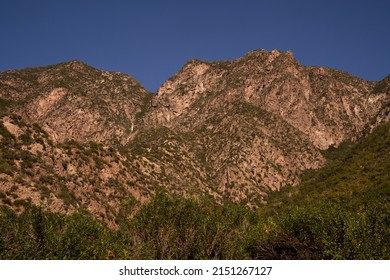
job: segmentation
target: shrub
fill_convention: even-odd
[[[227,259],[246,258],[243,245],[244,239],[236,238],[242,234],[246,234],[244,225],[248,222],[248,215],[244,214],[251,210],[241,207],[237,207],[232,205],[220,206],[204,201],[197,201],[192,199],[174,198],[169,197],[166,193],[159,191],[149,204],[142,207],[134,218],[130,220],[127,229],[125,226],[125,232],[133,237],[133,249],[131,253],[137,258],[160,259]]]

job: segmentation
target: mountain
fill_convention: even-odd
[[[260,50],[251,52],[241,58],[231,61],[223,61],[212,63],[195,60],[190,61],[173,77],[166,82],[157,92],[157,97],[154,101],[155,106],[159,107],[154,118],[163,125],[171,124],[182,129],[193,129],[214,115],[215,108],[224,107],[235,101],[247,103],[276,116],[307,136],[316,148],[325,149],[332,145],[337,145],[344,140],[356,138],[367,124],[367,120],[372,118],[387,97],[388,87],[388,78],[379,83],[370,83],[344,72],[320,67],[306,67],[299,64],[290,51],[285,52]],[[197,121],[188,121],[192,119]]]
[[[239,59],[228,61],[208,62],[191,59],[180,71],[161,86],[152,102],[146,123],[153,127],[163,126],[182,135],[191,135],[191,142],[196,144],[197,158],[204,158],[207,173],[211,178],[211,184],[222,197],[235,201],[244,201],[250,204],[260,201],[268,190],[277,190],[286,185],[296,185],[299,181],[299,175],[303,170],[319,168],[325,161],[321,152],[331,146],[336,146],[346,139],[355,140],[360,137],[372,120],[376,125],[388,119],[388,79],[378,83],[368,82],[344,72],[320,67],[307,67],[300,65],[289,51],[285,52],[260,50],[251,52]]]
[[[390,75],[380,82],[369,82],[344,72],[327,68],[301,65],[290,52],[255,50],[236,60],[211,62],[192,60],[159,88],[156,94],[149,93],[134,79],[127,75],[98,70],[79,61],[75,61],[49,66],[0,73],[0,106],[1,110],[0,135],[0,193],[2,203],[20,211],[29,204],[40,205],[55,212],[70,213],[82,207],[113,228],[118,227],[118,216],[134,214],[138,205],[135,201],[146,202],[160,187],[172,194],[187,197],[208,197],[218,204],[230,201],[257,208],[266,202],[270,192],[299,184],[303,171],[320,168],[327,162],[324,151],[335,148],[344,141],[355,141],[389,120]]]
[[[13,103],[13,113],[21,116],[23,120],[29,123],[36,123],[49,133],[54,142],[62,142],[73,139],[80,142],[94,141],[104,143],[126,143],[138,121],[138,115],[142,113],[143,100],[151,95],[134,79],[127,75],[98,70],[79,61],[73,61],[51,66],[26,69],[18,71],[9,71],[0,74],[0,99]]]

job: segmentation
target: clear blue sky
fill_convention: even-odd
[[[296,58],[304,65],[321,65],[344,70],[368,80],[380,80],[390,73],[390,1],[386,0],[347,1],[339,0],[308,1],[248,0],[109,0],[105,1],[61,0],[57,1],[29,0],[2,0],[0,7],[0,71],[53,64],[78,59],[100,69],[123,72],[131,75],[141,82],[148,90],[154,91],[168,78],[178,71],[186,61],[195,58],[211,61],[237,58],[254,49],[267,49],[292,50]]]

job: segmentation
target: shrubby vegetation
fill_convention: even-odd
[[[242,205],[229,204],[219,205],[205,198],[200,199],[173,197],[159,190],[150,202],[142,206],[133,204],[139,209],[132,218],[118,217],[120,228],[114,231],[94,220],[87,212],[80,210],[68,216],[50,213],[36,207],[29,207],[24,213],[17,215],[6,206],[0,207],[0,259],[207,259],[390,259],[390,160],[390,124],[379,128],[356,144],[346,143],[339,148],[327,150],[328,164],[320,170],[308,172],[303,176],[301,186],[293,188],[284,188],[282,192],[271,193],[268,198],[268,204],[258,209],[250,209]]]

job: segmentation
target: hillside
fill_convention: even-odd
[[[110,230],[105,226],[98,223],[89,212],[79,210],[70,215],[63,215],[46,212],[41,208],[27,208],[26,212],[18,216],[5,206],[0,206],[0,259],[390,259],[390,160],[390,128],[387,124],[377,127],[372,133],[360,139],[357,143],[343,142],[338,149],[332,148],[324,152],[328,160],[324,167],[305,174],[300,185],[293,188],[285,188],[279,192],[274,192],[268,198],[268,204],[256,209],[250,209],[244,205],[228,203],[219,205],[208,199],[188,199],[178,196],[172,196],[160,190],[151,201],[142,205],[134,201],[128,204],[129,209],[139,208],[133,217],[118,216],[119,228],[115,231]]]
[[[31,204],[57,213],[68,214],[83,209],[112,228],[119,229],[121,216],[133,216],[141,206],[152,198],[159,188],[175,196],[198,199],[206,197],[219,205],[231,202],[257,208],[267,203],[269,194],[300,185],[304,171],[321,168],[328,161],[324,151],[336,147],[345,140],[355,142],[389,120],[389,76],[379,82],[368,82],[347,73],[322,67],[303,66],[288,52],[257,50],[235,60],[210,62],[192,60],[161,86],[155,95],[147,92],[136,80],[127,75],[99,70],[79,61],[0,73],[0,178],[1,204],[20,212]]]

